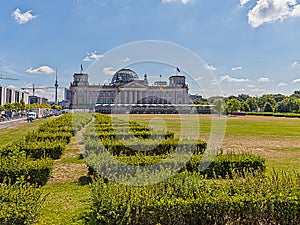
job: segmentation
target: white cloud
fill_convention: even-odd
[[[103,69],[103,73],[106,75],[113,75],[117,72],[112,68],[114,67],[106,67]]]
[[[231,69],[232,71],[241,70],[243,68],[240,66],[236,66],[238,67],[232,67]]]
[[[9,85],[7,88],[16,90],[18,88],[14,85]]]
[[[271,79],[264,77],[262,77],[258,79],[258,82],[269,82],[270,80]]]
[[[251,26],[255,28],[260,26],[266,23],[270,23],[276,21],[281,21],[290,18],[296,17],[300,17],[300,4],[295,0],[257,0],[256,4],[248,13],[248,22]]]
[[[300,78],[294,80],[291,82],[295,83],[299,83],[300,82]]]
[[[16,22],[20,24],[24,24],[36,18],[38,17],[31,14],[32,10],[27,11],[23,13],[21,12],[19,8],[17,8],[11,15],[15,20]]]
[[[122,59],[122,62],[126,62],[130,61],[130,58],[128,57],[124,57],[126,58]]]
[[[249,2],[251,1],[249,0],[240,0],[240,6],[243,6]]]
[[[248,79],[238,78],[234,78],[228,75],[224,75],[220,77],[220,81],[226,81],[232,83],[236,83],[247,82],[250,80]]]
[[[252,89],[251,92],[257,94],[261,93],[265,93],[267,91],[265,89],[255,88],[257,89]]]
[[[88,62],[98,60],[98,59],[103,57],[103,55],[96,54],[98,53],[95,51],[90,53],[88,51],[87,55],[82,61]]]
[[[205,63],[204,68],[210,71],[213,71],[218,70],[212,65],[210,65],[206,64]]]
[[[204,77],[199,76],[194,79],[197,81],[204,79],[202,78]]]
[[[250,84],[248,85],[247,86],[247,87],[252,88],[256,87],[254,86],[256,85]]]
[[[191,0],[162,0],[162,2],[167,4],[171,3],[180,2],[183,4],[187,4],[193,1]]]
[[[35,69],[31,68],[30,68],[25,71],[29,73],[40,74],[48,74],[56,72],[54,71],[55,70],[50,67],[45,65]]]
[[[277,86],[282,87],[288,86],[287,85],[287,84],[282,82],[280,83],[278,83]]]
[[[291,65],[291,66],[295,67],[300,65],[300,63],[298,61],[294,61]]]

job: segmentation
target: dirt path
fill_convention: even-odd
[[[78,181],[80,177],[86,176],[88,171],[80,150],[78,143],[78,141],[83,132],[84,131],[79,131],[76,137],[77,138],[72,138],[70,143],[67,145],[66,149],[60,159],[56,160],[55,159],[55,164],[52,173],[52,175],[47,184],[49,185],[59,183],[72,182],[76,182]]]

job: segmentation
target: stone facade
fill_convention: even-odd
[[[90,85],[88,79],[88,74],[82,73],[75,73],[73,76],[73,81],[70,85],[70,91],[71,95],[70,104],[70,109],[85,109],[94,110],[96,105],[101,106],[124,104],[132,105],[139,104],[137,105],[148,104],[189,104],[188,91],[188,86],[186,83],[185,76],[174,75],[169,77],[169,83],[162,81],[157,81],[153,84],[149,86],[147,75],[144,75],[144,79],[140,80],[135,72],[129,69],[121,69],[114,75],[110,84],[106,85]]]

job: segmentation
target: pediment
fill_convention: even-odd
[[[135,81],[131,81],[131,82],[125,84],[119,87],[121,89],[132,89],[143,88],[147,88],[147,86],[146,86],[140,82]]]

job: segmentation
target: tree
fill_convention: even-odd
[[[275,110],[276,112],[287,113],[292,113],[299,112],[299,107],[300,107],[297,100],[295,98],[291,97],[286,97],[284,100],[276,104]]]
[[[15,108],[13,104],[11,103],[7,103],[4,105],[4,109],[7,110],[14,110]]]
[[[241,108],[242,111],[249,112],[251,111],[250,107],[247,102],[243,102]]]
[[[61,110],[62,108],[62,107],[55,104],[52,104],[51,107],[51,109]]]
[[[214,107],[214,110],[218,113],[219,117],[223,112],[224,114],[225,108],[225,104],[223,99],[222,98],[218,98],[216,99],[215,99],[213,103]]]
[[[250,98],[250,96],[245,94],[239,94],[237,97],[237,98],[241,103],[244,102],[249,98]]]
[[[268,95],[264,95],[257,99],[257,104],[260,109],[264,109],[265,104],[267,103],[265,102],[269,102],[273,108],[274,106],[275,108],[276,102],[273,95],[269,94]]]
[[[273,109],[270,103],[268,102],[266,102],[263,109],[264,112],[273,112]]]
[[[24,111],[26,109],[26,105],[23,99],[22,98],[20,102],[21,106],[21,110]]]
[[[258,110],[258,106],[256,102],[256,99],[254,98],[250,98],[252,97],[246,99],[248,100],[245,101],[245,105],[246,103],[249,107],[249,111],[256,111]]]
[[[226,110],[228,114],[230,114],[235,111],[239,111],[241,108],[241,104],[237,99],[233,98],[231,99],[229,99],[226,103]]]

